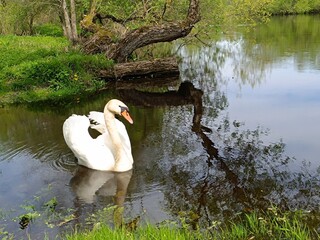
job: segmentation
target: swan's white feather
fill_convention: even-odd
[[[96,130],[101,133],[105,133],[106,131],[106,127],[105,123],[104,114],[102,112],[93,111],[89,112],[88,118],[94,123],[90,125],[91,128]]]
[[[110,171],[114,170],[115,164],[115,150],[110,138],[109,133],[104,123],[104,115],[100,112],[90,112],[89,117],[81,115],[72,115],[63,123],[63,132],[64,138],[68,146],[72,151],[78,160],[78,164],[93,169],[105,171]],[[125,171],[131,169],[133,161],[131,153],[131,147],[130,140],[123,123],[116,119],[114,119],[116,128],[122,141],[123,148],[129,160],[123,166],[119,166],[117,171],[121,171],[122,168]],[[95,139],[91,137],[88,131],[89,127],[96,129],[102,134]],[[98,124],[92,127],[89,118]]]

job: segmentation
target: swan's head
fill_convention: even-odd
[[[116,114],[117,114],[124,117],[130,124],[133,124],[133,121],[129,113],[129,109],[124,103],[119,100],[115,99],[112,99],[107,103],[105,108],[110,112]]]

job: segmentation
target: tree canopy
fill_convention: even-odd
[[[253,25],[259,22],[267,20],[271,14],[305,13],[320,10],[320,0],[188,0],[86,0],[9,0],[0,0],[0,34],[32,35],[37,34],[63,34],[74,44],[81,44],[87,53],[104,52],[107,57],[119,62],[125,61],[135,49],[158,42],[171,41],[188,35],[196,25],[196,30],[193,35],[198,35],[203,32],[215,31],[242,24],[248,24]],[[198,23],[201,17],[202,21]]]

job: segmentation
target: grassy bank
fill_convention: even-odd
[[[69,48],[69,43],[65,38],[59,37],[43,37],[37,36],[33,37],[27,36],[0,36],[0,50],[1,54],[0,65],[0,104],[28,102],[34,102],[46,100],[54,100],[70,96],[84,92],[93,92],[102,87],[104,83],[95,77],[100,69],[105,69],[113,65],[112,61],[108,61],[103,55],[84,55],[78,50]]]
[[[215,223],[211,226],[203,230],[199,225],[197,229],[191,228],[184,220],[180,223],[168,223],[157,226],[147,224],[134,230],[130,230],[126,227],[115,229],[110,228],[107,224],[98,224],[90,231],[77,231],[71,234],[66,235],[65,238],[69,240],[76,240],[93,239],[97,240],[108,239],[127,239],[131,240],[136,239],[166,239],[170,240],[185,239],[226,239],[230,240],[235,239],[296,239],[304,240],[311,239],[319,239],[319,234],[314,230],[309,228],[306,223],[309,217],[308,214],[301,211],[291,212],[282,212],[273,207],[262,213],[254,211],[248,214],[242,214],[235,220],[227,225],[222,225]]]

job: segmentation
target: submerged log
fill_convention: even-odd
[[[180,85],[178,90],[174,90],[162,93],[150,92],[145,92],[133,89],[118,90],[118,93],[125,102],[129,102],[137,106],[153,107],[156,106],[177,106],[181,105],[194,104],[199,102],[197,101],[201,101],[203,93],[202,90],[195,88],[191,82],[184,82]],[[201,99],[196,101],[195,99]]]
[[[113,68],[109,70],[104,70],[100,71],[100,77],[107,79],[113,79],[120,80],[118,79],[128,80],[136,78],[142,78],[146,77],[150,78],[158,78],[162,76],[179,76],[179,70],[177,60],[176,58],[165,58],[163,59],[157,59],[150,61],[142,61],[122,63],[115,64]]]

